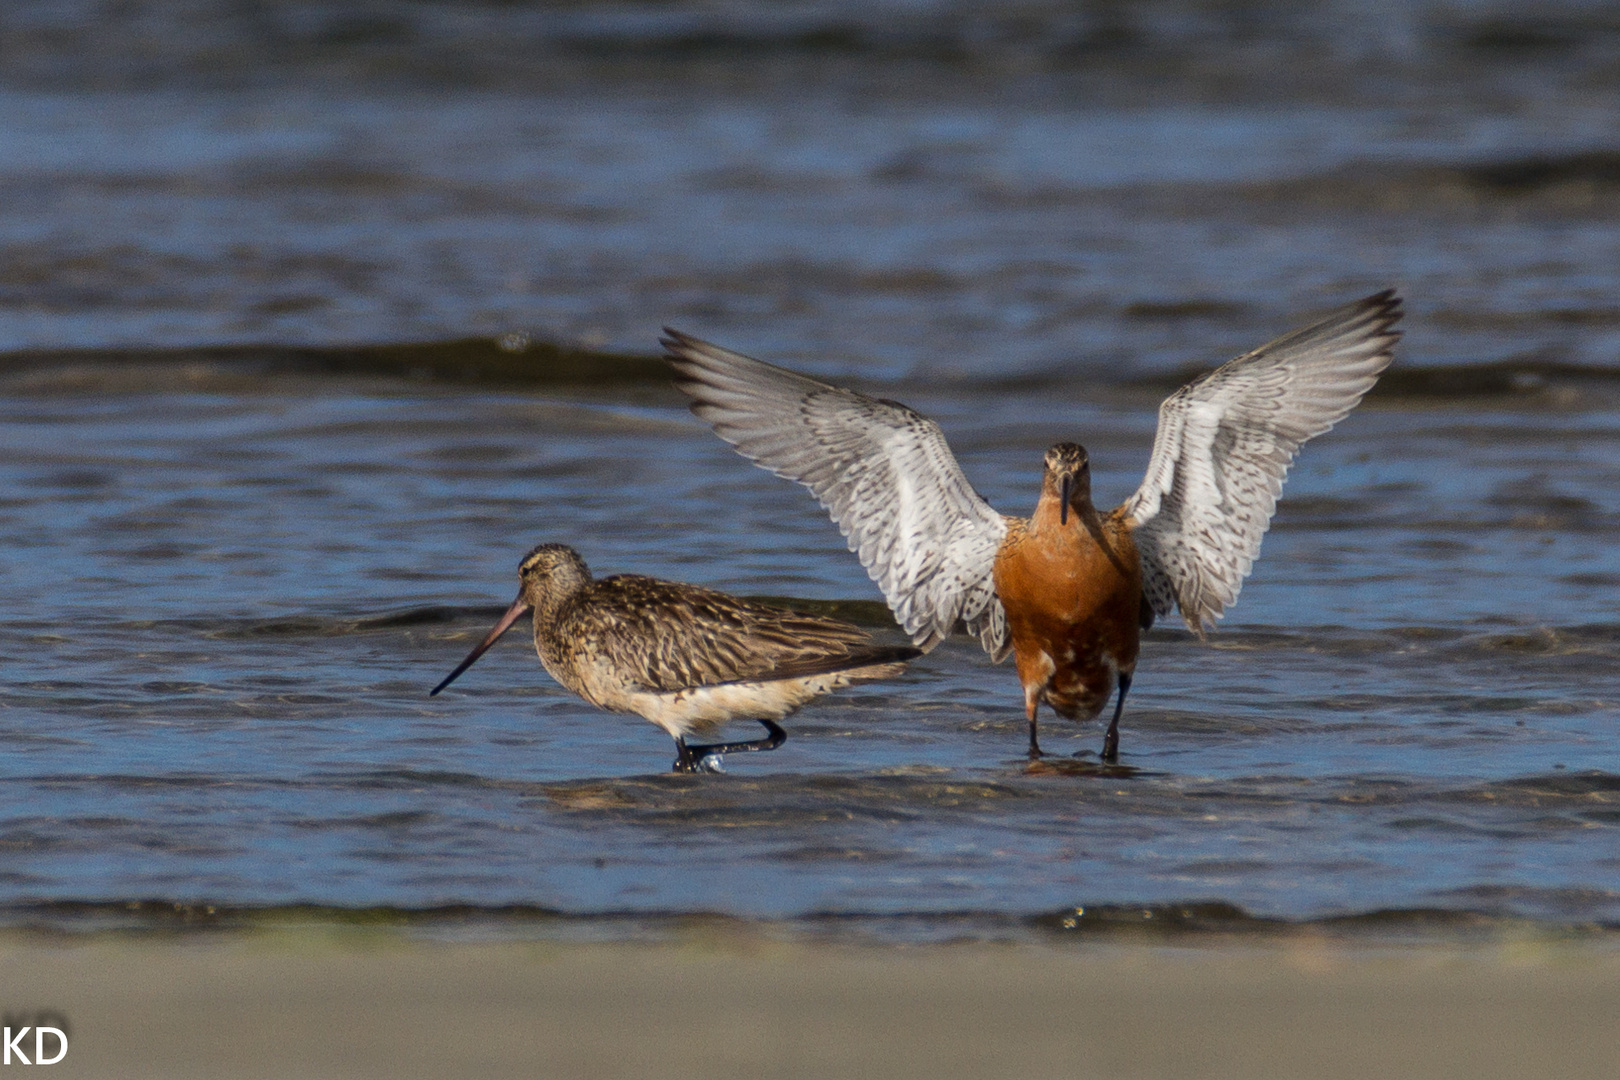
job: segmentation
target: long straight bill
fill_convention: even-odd
[[[429,696],[435,696],[469,668],[523,615],[529,610],[530,606],[520,595],[486,636],[452,672],[431,691]]]
[[[1073,488],[1073,477],[1065,472],[1060,481],[1060,524],[1066,525],[1068,515],[1070,507],[1070,498]]]

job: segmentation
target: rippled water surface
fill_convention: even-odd
[[[375,4],[366,19],[311,2],[249,17],[181,3],[133,5],[99,23],[66,2],[35,5],[0,40],[0,252],[0,658],[0,904],[22,919],[78,902],[552,910],[588,916],[696,912],[778,919],[946,914],[994,919],[1204,901],[1236,914],[1301,921],[1428,908],[1572,923],[1620,923],[1620,361],[1620,149],[1612,144],[1620,37],[1584,8],[1391,7],[1376,34],[1335,6],[1136,6],[1112,15],[1030,5],[1022,22],[956,8]],[[670,776],[670,740],[641,719],[597,713],[553,685],[516,632],[441,698],[425,697],[512,597],[518,557],[542,539],[574,543],[598,572],[645,572],[757,595],[833,601],[897,640],[864,573],[807,495],[740,460],[691,417],[647,356],[663,323],[905,400],[941,420],[974,485],[1001,510],[1027,512],[1047,445],[1076,438],[1090,448],[1099,503],[1128,496],[1148,461],[1158,401],[1181,376],[1390,283],[1410,298],[1398,364],[1364,408],[1304,452],[1242,599],[1207,643],[1164,624],[1149,635],[1125,719],[1121,767],[1099,766],[1100,726],[1047,721],[1043,767],[1027,768],[1017,677],[958,637],[894,680],[839,693],[798,714],[779,752],[732,757],[727,776]]]

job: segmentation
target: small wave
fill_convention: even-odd
[[[163,349],[119,348],[80,350],[23,350],[0,355],[0,380],[9,390],[29,392],[140,392],[166,388],[206,389],[221,382],[234,386],[244,378],[294,374],[310,377],[343,376],[407,380],[412,382],[514,387],[587,387],[669,383],[669,368],[655,357],[611,352],[534,340],[520,333],[497,338],[475,338],[438,342],[314,347],[304,346],[242,345]]]
[[[186,5],[156,5],[108,15],[64,35],[48,16],[19,17],[9,33],[14,68],[31,79],[142,86],[187,81],[229,84],[308,70],[332,78],[409,79],[428,86],[483,85],[502,78],[531,82],[560,61],[764,64],[773,60],[915,62],[949,65],[1007,63],[1022,72],[1032,67],[1087,67],[1114,57],[1155,60],[1142,68],[1161,81],[1181,67],[1210,68],[1219,87],[1261,69],[1273,79],[1296,75],[1292,55],[1307,57],[1312,69],[1370,68],[1386,83],[1411,67],[1450,63],[1466,71],[1502,58],[1578,57],[1615,30],[1600,5],[1451,5],[1429,2],[1363,16],[1384,32],[1347,33],[1340,7],[1296,4],[1285,10],[1246,1],[1211,5],[1081,5],[1035,0],[1008,6],[827,0],[814,4],[601,4],[539,0],[528,3],[442,4],[293,4],[273,15],[226,5],[205,19],[188,18]]]
[[[1586,652],[1612,652],[1620,645],[1620,622],[1564,625],[1537,624],[1508,629],[1472,629],[1462,626],[1405,625],[1379,629],[1351,628],[1337,625],[1273,626],[1262,624],[1237,624],[1219,627],[1208,639],[1208,646],[1253,651],[1306,649],[1324,654],[1350,656],[1391,652],[1418,654],[1431,651],[1444,651],[1457,659],[1468,653],[1486,660],[1503,651],[1556,654]],[[1192,641],[1191,633],[1173,626],[1156,626],[1144,636],[1155,641]]]
[[[1238,906],[1217,900],[1187,903],[1147,905],[1082,905],[1029,919],[1031,927],[1062,935],[1182,939],[1234,935],[1349,937],[1371,941],[1423,939],[1490,939],[1506,937],[1610,933],[1620,930],[1620,925],[1601,922],[1539,919],[1503,911],[1501,905],[1445,907],[1386,908],[1300,919],[1270,917],[1253,914]],[[1506,899],[1505,893],[1458,891],[1457,899]]]
[[[498,617],[506,608],[496,605],[424,605],[376,614],[305,614],[269,617],[200,617],[137,621],[109,624],[111,628],[137,632],[158,629],[191,633],[213,639],[308,638],[333,637],[480,621],[489,621]]]
[[[1139,300],[1126,303],[1120,310],[1120,314],[1127,319],[1150,321],[1179,320],[1183,319],[1218,320],[1239,318],[1247,314],[1248,310],[1244,305],[1210,298],[1186,298],[1163,300]]]
[[[532,786],[557,810],[645,825],[681,828],[715,826],[740,835],[742,830],[767,828],[787,836],[793,827],[815,827],[830,820],[874,822],[884,824],[938,819],[942,815],[978,815],[998,812],[1009,803],[1027,803],[1052,796],[1032,784],[1015,780],[882,774],[850,775],[777,775],[751,779],[733,778],[722,787],[705,783],[705,778],[671,774],[543,783]]]
[[[212,639],[321,638],[467,624],[489,624],[506,610],[504,605],[422,605],[374,614],[301,614],[267,617],[197,617],[112,623],[108,627],[136,632],[163,629],[195,634]],[[824,599],[752,594],[743,598],[779,607],[837,618],[865,627],[891,629],[897,626],[889,609],[882,602],[858,599]]]
[[[1487,212],[1497,207],[1565,214],[1608,212],[1620,204],[1620,151],[1601,149],[1569,153],[1522,156],[1467,162],[1423,162],[1359,161],[1320,174],[1220,186],[1238,200],[1274,208],[1281,205],[1385,213],[1452,211]],[[1168,184],[1159,194],[1172,203],[1192,193]],[[1207,199],[1209,188],[1197,186]]]
[[[1536,806],[1574,804],[1582,807],[1598,805],[1620,806],[1620,775],[1596,769],[1569,772],[1559,771],[1493,782],[1467,792],[1465,796],[1497,802]]]
[[[1613,910],[1620,901],[1620,892],[1606,889],[1582,887],[1540,886],[1516,884],[1481,884],[1446,891],[1441,895],[1475,909],[1483,908],[1492,912],[1508,911],[1532,913],[1555,925],[1563,919],[1579,919],[1583,913],[1599,910]],[[1594,926],[1612,930],[1620,928],[1613,923],[1599,923]]]
[[[229,345],[153,349],[23,350],[0,354],[0,383],[8,392],[42,394],[287,391],[287,375],[313,380],[362,378],[418,385],[571,390],[647,388],[662,392],[669,386],[670,370],[658,357],[605,351],[540,341],[516,333],[499,339],[478,338],[438,342],[340,346]],[[1547,360],[1532,356],[1488,363],[1422,366],[1399,362],[1382,376],[1369,395],[1369,401],[1434,403],[1450,399],[1478,406],[1496,399],[1520,405],[1598,408],[1620,402],[1620,369]],[[1562,308],[1511,313],[1451,309],[1437,313],[1436,320],[1459,329],[1533,331],[1538,327],[1620,326],[1620,307],[1585,309]],[[998,371],[956,373],[950,381],[961,392],[1027,393],[1072,386],[1078,374],[1073,361],[1012,374]],[[1119,317],[1134,320],[1233,319],[1243,310],[1235,306],[1196,299],[1128,302],[1118,309]],[[1087,367],[1083,373],[1091,390],[1112,382],[1130,395],[1165,395],[1212,369],[1207,365],[1191,365],[1115,381],[1110,372]],[[920,389],[903,381],[866,387],[868,391],[904,393]]]
[[[1380,909],[1298,919],[1262,916],[1220,900],[1149,904],[1083,904],[1027,915],[978,910],[899,912],[825,911],[778,919],[752,919],[710,911],[571,911],[536,904],[450,904],[418,907],[329,905],[316,903],[226,904],[199,899],[45,900],[0,907],[0,927],[48,934],[167,936],[313,928],[374,929],[428,938],[671,940],[697,934],[813,940],[903,942],[959,942],[967,940],[1060,940],[1066,938],[1165,941],[1194,945],[1240,936],[1258,939],[1349,938],[1361,943],[1609,936],[1620,930],[1620,925],[1576,919],[1532,918],[1501,912],[1502,904],[1528,900],[1547,901],[1540,891],[1480,886],[1453,893],[1468,905]],[[1563,897],[1570,905],[1615,899],[1606,895]]]
[[[1528,655],[1574,655],[1579,654],[1612,655],[1620,651],[1620,624],[1601,623],[1566,626],[1543,625],[1508,631],[1494,631],[1468,635],[1453,642],[1447,651],[1459,658],[1467,654],[1483,659],[1493,659],[1501,653],[1516,653]]]
[[[1575,405],[1590,409],[1609,405],[1620,393],[1620,370],[1591,366],[1525,359],[1483,364],[1423,367],[1400,365],[1386,372],[1369,396],[1372,400],[1425,399],[1469,399],[1471,403],[1490,398],[1512,399],[1518,402]]]

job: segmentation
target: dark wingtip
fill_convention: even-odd
[[[1390,327],[1404,315],[1403,300],[1395,287],[1389,287],[1365,298],[1360,304],[1364,309],[1377,312],[1384,325],[1386,331],[1398,334],[1400,331],[1388,331]]]
[[[669,352],[679,357],[682,350],[691,347],[698,339],[665,325],[662,329],[663,336],[659,338],[660,345]]]
[[[1404,332],[1394,327],[1404,316],[1403,300],[1395,287],[1390,287],[1368,298],[1368,302],[1376,312],[1377,332],[1390,340],[1385,348],[1392,349]]]

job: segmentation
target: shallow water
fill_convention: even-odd
[[[152,5],[154,69],[80,25],[75,51],[47,31],[56,4],[9,30],[19,62],[0,86],[0,520],[0,657],[0,900],[14,921],[71,922],[74,902],[532,910],[609,917],[697,912],[796,921],[836,912],[907,937],[923,912],[946,934],[1207,900],[1227,916],[1306,920],[1434,908],[1573,925],[1620,923],[1620,556],[1619,171],[1609,150],[1614,36],[1573,9],[1529,28],[1436,8],[1377,39],[1342,40],[1332,4],[1269,30],[1170,6],[1143,8],[1129,43],[1066,53],[1083,31],[1037,8],[1022,37],[947,8],[935,23],[738,7],[718,39],[704,11],[379,4],[382,23],[325,36],[328,14],[186,21],[183,5]],[[1407,338],[1381,393],[1302,456],[1243,597],[1207,644],[1163,625],[1149,635],[1126,717],[1121,769],[1099,767],[1100,726],[1046,723],[1047,767],[1026,769],[1016,676],[957,638],[895,680],[836,694],[796,716],[781,751],[731,758],[728,776],[671,777],[669,739],[639,719],[597,713],[552,685],[517,632],[439,699],[424,696],[511,599],[518,557],[541,539],[573,542],[599,572],[645,572],[760,595],[872,602],[877,593],[809,497],[733,456],[635,357],[553,356],[544,342],[646,354],[664,322],[899,398],[940,418],[976,487],[1004,511],[1028,510],[1045,446],[1076,437],[1091,449],[1099,502],[1125,497],[1146,466],[1158,400],[1180,372],[1260,343],[1317,310],[1395,283],[1410,297]],[[1287,95],[1251,81],[1263,54]]]
[[[1047,768],[1026,770],[1016,678],[959,638],[917,663],[905,678],[839,694],[799,714],[781,751],[731,758],[726,777],[669,777],[669,739],[642,720],[596,713],[550,683],[517,633],[438,700],[424,695],[510,599],[516,559],[534,539],[574,540],[600,570],[640,570],[757,594],[868,598],[873,588],[800,492],[738,461],[679,408],[489,393],[388,394],[331,386],[306,393],[36,395],[13,400],[1,420],[10,490],[3,536],[12,551],[0,648],[11,674],[4,698],[6,895],[9,900],[158,898],[237,905],[531,905],[570,912],[709,911],[757,917],[934,912],[1025,914],[1081,905],[1219,900],[1260,916],[1303,918],[1425,906],[1497,911],[1572,922],[1618,917],[1620,773],[1615,767],[1620,633],[1604,593],[1620,570],[1607,538],[1616,509],[1605,416],[1509,410],[1452,415],[1397,454],[1387,449],[1429,413],[1373,406],[1310,449],[1233,619],[1204,645],[1174,627],[1151,634],[1126,719],[1124,769],[1097,765],[1098,725],[1046,724]],[[1152,413],[1141,407],[1075,411],[1011,395],[999,407],[1092,443],[1099,491],[1125,491],[1147,453]],[[991,416],[961,417],[959,451],[989,498],[1016,508],[1033,487],[1035,456]]]

